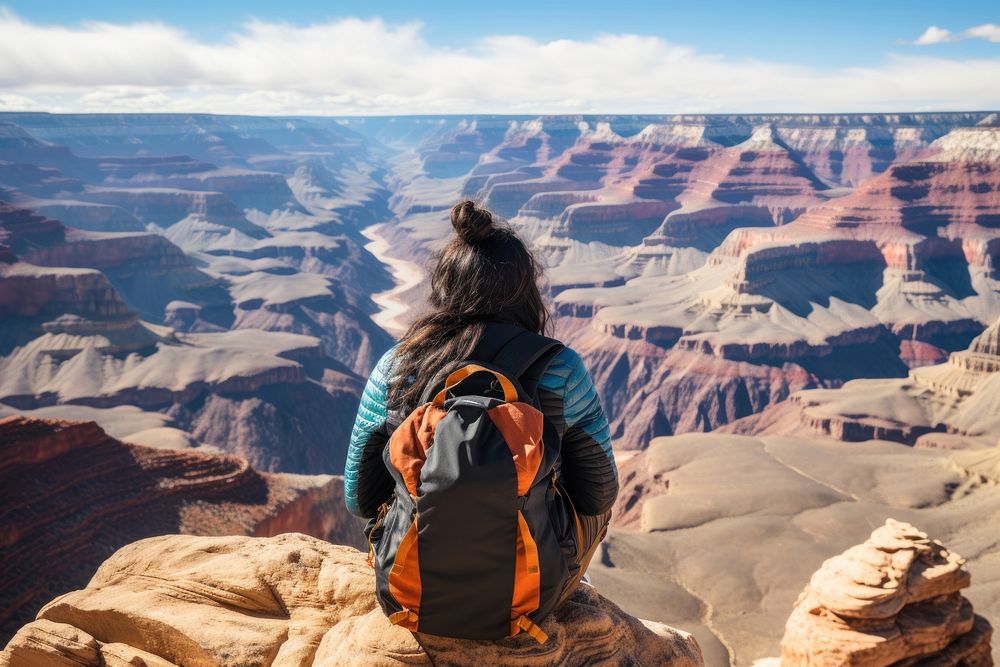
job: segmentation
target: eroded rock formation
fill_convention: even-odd
[[[820,389],[798,392],[792,395],[786,404],[776,405],[757,418],[731,425],[734,432],[776,433],[825,436],[851,442],[875,439],[890,440],[920,447],[937,448],[991,447],[1000,435],[1000,319],[972,341],[968,349],[952,353],[945,363],[912,369],[906,379],[876,379],[854,380],[836,389]]]
[[[262,469],[301,472],[338,472],[342,466],[344,446],[361,383],[359,376],[326,354],[319,339],[289,334],[258,331],[220,331],[218,312],[227,309],[230,297],[217,280],[194,268],[188,258],[162,237],[146,234],[105,234],[73,230],[17,207],[0,208],[0,241],[45,266],[27,262],[8,252],[0,268],[0,314],[4,324],[0,341],[0,402],[24,410],[66,403],[104,408],[128,404],[170,414],[177,424],[200,439],[245,457]],[[344,335],[352,350],[338,350],[359,367],[379,354],[388,337],[345,297],[339,303],[311,303],[316,317]],[[193,298],[197,313],[185,334],[140,320],[139,312],[152,319],[164,312],[175,294]],[[287,310],[258,325],[264,328],[302,330]],[[283,284],[309,285],[309,277],[326,288],[327,280],[319,276],[288,276]],[[280,289],[275,301],[296,301]],[[359,319],[368,322],[371,332],[357,331]]]
[[[0,665],[98,666],[107,664],[263,667],[269,665],[469,665],[523,666],[560,664],[653,665],[695,667],[703,664],[699,647],[690,635],[661,624],[633,618],[584,584],[541,625],[550,637],[542,646],[526,635],[495,642],[447,639],[412,633],[389,624],[375,601],[373,575],[360,551],[297,534],[284,534],[273,538],[165,536],[143,540],[122,548],[101,566],[86,588],[59,596],[40,610],[37,620],[21,628],[0,655]]]
[[[632,265],[613,258],[620,281],[609,285],[606,273],[595,273],[606,285],[563,289],[555,298],[562,335],[581,350],[598,376],[613,419],[624,426],[614,434],[620,447],[634,447],[654,435],[712,429],[765,408],[800,388],[835,387],[854,378],[906,377],[909,367],[939,360],[967,343],[998,315],[1000,287],[993,268],[1000,246],[995,220],[1000,211],[997,127],[959,129],[927,146],[921,159],[892,166],[848,195],[816,204],[823,190],[806,176],[774,130],[761,131],[744,143],[707,157],[704,177],[676,196],[679,201],[700,197],[704,206],[728,176],[711,176],[713,160],[720,174],[735,156],[750,156],[731,183],[730,193],[743,192],[756,207],[791,206],[796,197],[815,204],[789,224],[758,226],[749,218],[707,257],[707,264],[677,275],[648,265],[676,255],[673,220],[678,219],[677,235],[695,238],[712,225],[714,206],[693,209],[697,228],[685,231],[684,208],[668,215],[658,231],[646,238]],[[755,368],[751,375],[767,379],[729,391],[733,377],[748,377],[747,371],[736,372],[737,363]],[[683,400],[682,414],[659,409],[654,403],[666,396]],[[661,414],[668,427],[640,433],[626,424],[637,424],[648,430],[652,414]],[[770,203],[763,186],[773,173],[784,173]],[[812,186],[795,195],[778,192],[796,183]],[[560,256],[571,262],[582,255],[562,250]],[[914,378],[931,381],[930,372],[919,371]],[[860,432],[849,437],[862,440],[872,435]],[[633,398],[627,403],[613,397],[624,394]],[[747,206],[741,198],[725,205]],[[924,425],[935,431],[940,419]]]
[[[163,237],[142,231],[113,233],[85,231],[64,226],[60,221],[36,214],[25,208],[0,202],[0,241],[9,246],[27,264],[50,267],[56,272],[61,267],[94,269],[102,272],[133,309],[143,313],[146,320],[159,321],[166,304],[173,299],[195,300],[202,304],[208,318],[224,324],[232,321],[232,306],[222,282],[197,269],[179,248]],[[38,209],[60,211],[59,206]]]
[[[798,599],[782,640],[781,666],[832,667],[862,665],[869,667],[918,664],[942,666],[986,667],[993,664],[990,647],[992,628],[987,620],[974,614],[971,603],[959,592],[971,583],[964,559],[910,525],[890,519],[865,542],[825,562]]]

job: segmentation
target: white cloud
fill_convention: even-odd
[[[953,32],[947,29],[931,26],[912,43],[918,45],[928,45],[959,41],[969,39],[981,39],[1000,44],[1000,25],[989,23],[972,27],[958,33]]]
[[[929,26],[922,35],[919,36],[913,43],[919,45],[925,45],[936,44],[950,41],[954,41],[955,37],[953,33],[947,29],[940,28],[936,26]]]
[[[252,20],[219,42],[200,41],[178,29],[158,23],[114,24],[92,22],[74,27],[35,24],[0,11],[0,109],[44,109],[52,111],[192,111],[263,114],[558,113],[604,112],[633,113],[795,111],[884,111],[1000,108],[1000,89],[983,83],[1000,80],[1000,58],[963,60],[895,55],[876,67],[821,69],[790,63],[737,59],[646,36],[604,35],[586,40],[539,41],[518,35],[493,35],[464,50],[427,43],[419,23],[387,24],[380,20],[344,19],[303,27]]]
[[[969,29],[963,33],[970,38],[976,38],[985,39],[994,43],[1000,43],[1000,26],[991,23],[974,27]]]

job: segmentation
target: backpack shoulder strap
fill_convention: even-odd
[[[551,358],[564,346],[558,340],[537,334],[511,324],[501,323],[489,323],[483,340],[484,346],[481,351],[478,345],[475,351],[477,359],[487,360],[517,379],[530,398],[534,400],[538,383]],[[488,352],[494,352],[490,358],[484,355]]]
[[[503,322],[487,322],[484,333],[469,355],[469,359],[493,363],[503,348],[515,338],[526,332],[526,330],[516,325]]]

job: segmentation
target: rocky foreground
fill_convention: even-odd
[[[704,664],[698,642],[687,632],[630,616],[585,583],[541,625],[551,638],[541,646],[526,636],[491,642],[450,639],[406,631],[387,622],[374,597],[372,575],[361,552],[294,532],[269,538],[164,536],[141,540],[119,550],[101,566],[85,588],[59,596],[43,607],[35,620],[21,628],[0,654],[0,667],[65,667],[124,665],[158,667],[353,665],[657,665],[692,667]],[[959,591],[971,584],[965,559],[910,525],[890,519],[864,542],[824,562],[796,601],[781,642],[781,657],[758,660],[754,667],[884,667],[910,665],[945,667],[991,667],[991,626]]]
[[[375,601],[372,574],[362,553],[350,547],[333,545],[301,534],[286,534],[271,538],[166,536],[142,540],[121,549],[102,565],[86,588],[57,597],[40,611],[38,619],[22,628],[0,655],[2,667],[69,667],[117,665],[160,667],[352,665],[394,666],[399,665],[662,665],[692,667],[704,664],[697,644],[689,634],[628,615],[588,586],[582,584],[570,599],[542,624],[550,639],[542,646],[526,635],[496,642],[444,639],[410,632],[389,624]]]
[[[349,545],[358,541],[358,523],[343,510],[342,477],[261,473],[244,460],[207,447],[179,449],[145,447],[111,438],[94,423],[14,417],[0,420],[0,558],[3,574],[0,580],[0,637],[7,638],[53,596],[83,585],[103,560],[122,546],[145,537],[178,532],[202,535],[270,535],[295,530]],[[159,428],[161,440],[180,431]]]

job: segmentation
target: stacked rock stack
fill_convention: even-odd
[[[870,667],[897,665],[921,665],[977,667],[992,665],[990,642],[992,630],[987,620],[974,614],[972,605],[959,591],[971,583],[964,559],[910,525],[890,519],[864,542],[825,562],[801,594],[785,627],[780,666],[807,665],[814,667],[863,665]]]

